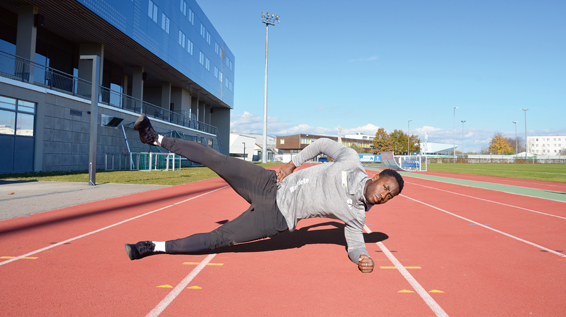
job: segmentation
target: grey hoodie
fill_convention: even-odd
[[[323,153],[332,158],[334,162],[321,164],[295,172],[285,178],[282,182],[278,183],[277,204],[286,221],[290,231],[295,230],[298,220],[316,217],[339,219],[345,223],[345,234],[349,259],[358,264],[360,254],[368,255],[363,237],[363,229],[365,221],[365,212],[373,206],[367,202],[364,196],[364,189],[366,182],[370,180],[361,163],[359,157],[355,151],[332,140],[324,138],[319,139],[308,146],[293,158],[293,163],[298,167],[303,163]]]

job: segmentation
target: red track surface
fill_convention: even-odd
[[[361,315],[402,316],[435,316],[433,311],[397,269],[383,268],[394,266],[375,242],[381,241],[404,266],[413,268],[406,269],[427,292],[435,290],[443,293],[427,293],[450,316],[558,316],[566,314],[566,256],[557,250],[566,251],[566,220],[515,207],[520,207],[566,218],[565,203],[406,177],[407,184],[401,196],[382,206],[375,206],[367,215],[366,224],[374,233],[366,235],[367,247],[376,264],[373,274],[362,274],[348,259],[344,248],[343,225],[338,221],[326,219],[302,220],[295,232],[236,246],[214,256],[187,286],[201,288],[183,289],[164,309],[160,316],[194,315],[199,316],[357,316]],[[173,290],[157,286],[177,286],[197,266],[186,262],[201,262],[207,255],[152,256],[138,261],[129,261],[122,244],[146,240],[168,240],[214,229],[224,220],[232,219],[247,208],[245,201],[229,188],[207,193],[227,185],[220,178],[117,198],[0,222],[0,256],[18,256],[50,246],[54,247],[32,255],[35,259],[21,259],[8,263],[0,261],[0,316],[116,316],[146,316]],[[60,245],[51,245],[121,222],[123,223]],[[433,206],[476,222],[475,224],[421,203]],[[554,252],[544,252],[527,242],[534,243]],[[177,205],[170,205],[205,194]],[[512,206],[497,204],[486,200],[501,202]],[[519,241],[501,232],[524,240]]]

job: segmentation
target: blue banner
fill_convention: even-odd
[[[363,154],[359,154],[360,160],[363,163],[382,163],[381,155]]]

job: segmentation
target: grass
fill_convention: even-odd
[[[192,167],[174,171],[155,171],[151,172],[143,171],[97,171],[96,176],[96,183],[102,183],[140,184],[163,185],[178,185],[217,177],[218,175],[207,167]],[[68,182],[88,182],[89,178],[88,171],[80,171],[78,172],[44,172],[32,173],[10,174],[0,174],[0,179],[8,180],[29,181],[45,181]],[[253,163],[263,167],[269,167],[281,165],[281,162],[263,163]]]
[[[534,180],[559,182],[566,183],[566,165],[562,164],[477,164],[464,163],[460,164],[428,164],[428,171],[435,171],[457,173],[478,175],[493,176]]]

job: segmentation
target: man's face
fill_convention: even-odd
[[[382,204],[388,201],[393,198],[399,194],[399,186],[395,178],[390,176],[384,176],[380,177],[378,173],[367,183],[364,194],[367,201],[371,204]]]

